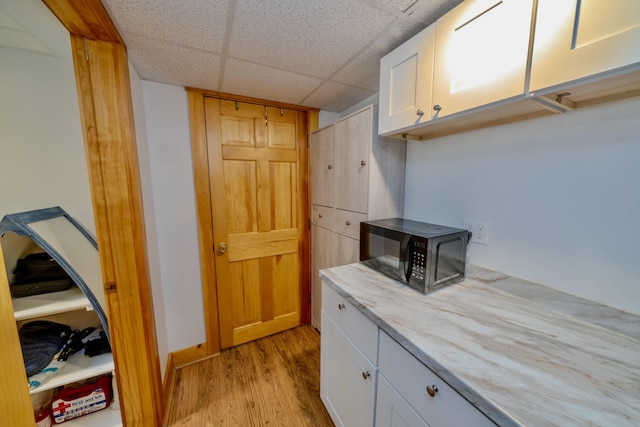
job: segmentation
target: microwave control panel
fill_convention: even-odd
[[[411,264],[412,262],[411,279],[409,280],[417,280],[421,283],[425,282],[426,269],[427,253],[427,243],[426,239],[418,238],[414,237],[411,242],[411,251],[412,255]]]

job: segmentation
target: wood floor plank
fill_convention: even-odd
[[[180,368],[175,372],[174,383],[166,412],[165,426],[308,426],[334,426],[321,401],[319,393],[320,341],[318,332],[310,325],[306,325],[225,350],[219,356]]]

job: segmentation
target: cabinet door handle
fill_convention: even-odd
[[[438,388],[436,385],[426,386],[426,390],[429,395],[429,396],[433,397],[437,394],[438,390]]]
[[[345,307],[345,304],[341,303],[338,304],[338,309],[341,310],[345,309],[346,305]]]
[[[360,166],[365,166],[366,165],[366,161],[365,160],[361,160],[360,164],[362,165]]]
[[[443,108],[438,104],[437,104],[433,106],[433,110],[435,111],[439,111]]]
[[[417,116],[421,116],[420,117],[424,115],[424,111],[422,109],[418,109],[416,112]]]
[[[348,226],[352,225],[351,224],[351,221],[348,221],[347,219],[346,224]]]
[[[367,380],[371,376],[369,371],[364,371],[363,373],[362,371],[362,376],[364,380]]]
[[[329,164],[328,167],[329,171],[330,170],[332,169],[332,165]]]

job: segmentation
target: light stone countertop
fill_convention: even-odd
[[[324,281],[353,304],[377,325],[497,424],[503,426],[640,426],[640,317],[503,274],[468,265],[464,281],[426,295],[420,293],[361,264],[357,263],[320,271]]]

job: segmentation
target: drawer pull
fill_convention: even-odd
[[[341,303],[338,304],[338,309],[341,310],[345,309],[346,308],[345,304]]]
[[[362,376],[364,380],[367,380],[371,376],[369,371],[365,371],[367,372],[362,372]]]
[[[347,219],[346,224],[348,226],[352,225],[351,224],[351,221],[348,221]]]
[[[438,387],[436,385],[426,386],[426,390],[429,395],[429,396],[434,397],[438,391]]]

